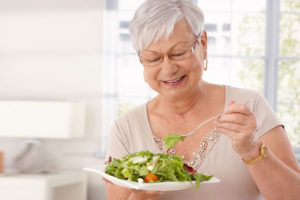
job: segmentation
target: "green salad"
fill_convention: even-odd
[[[174,181],[179,182],[192,181],[196,181],[196,187],[199,187],[200,183],[201,182],[209,180],[213,177],[198,173],[193,169],[184,163],[182,158],[177,155],[169,155],[160,153],[156,154],[152,153],[148,151],[140,151],[142,152],[133,153],[119,159],[115,158],[109,161],[104,172],[110,175],[114,176],[120,179],[142,183],[148,183]]]

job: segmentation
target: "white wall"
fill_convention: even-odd
[[[104,0],[29,0],[25,1],[21,0],[0,0],[0,99],[17,99],[76,100],[87,102],[87,118],[86,137],[82,138],[66,140],[43,140],[44,154],[47,162],[57,169],[74,169],[81,170],[82,167],[102,164],[103,160],[96,158],[95,153],[101,150],[101,98],[102,32]],[[22,149],[23,139],[0,138],[0,150],[5,152],[5,163],[7,168],[11,167],[13,157]],[[99,176],[89,174],[88,200],[104,199],[103,184]]]

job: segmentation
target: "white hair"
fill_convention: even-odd
[[[130,23],[129,28],[130,33],[133,46],[137,52],[139,52],[147,48],[150,44],[150,43],[155,42],[161,39],[168,39],[173,32],[174,26],[177,22],[184,19],[189,26],[191,31],[194,35],[198,35],[202,31],[204,23],[204,18],[203,13],[199,7],[194,4],[192,0],[146,0],[136,11],[133,18]]]

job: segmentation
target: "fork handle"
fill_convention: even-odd
[[[209,122],[225,114],[225,112],[222,113],[217,115],[211,118],[210,118],[207,120],[201,123],[192,131],[182,136],[184,137],[194,134],[200,127]]]

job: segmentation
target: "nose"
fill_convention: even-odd
[[[165,55],[165,56],[162,63],[161,64],[161,71],[164,73],[169,74],[173,74],[177,72],[179,68],[179,66],[178,66],[176,61],[169,58],[169,56]]]

